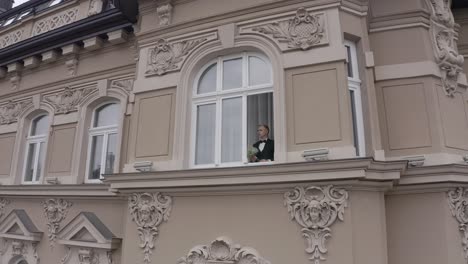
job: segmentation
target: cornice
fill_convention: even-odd
[[[335,160],[317,162],[309,162],[289,163],[265,165],[255,165],[239,167],[166,171],[147,172],[139,173],[129,173],[106,175],[104,181],[109,184],[111,189],[116,191],[131,190],[149,188],[157,188],[161,189],[168,188],[207,187],[243,186],[273,184],[287,184],[305,182],[336,181],[353,181],[351,180],[378,182],[391,182],[399,178],[399,175],[405,170],[407,162],[403,161],[382,162],[376,161],[370,158]]]
[[[397,185],[413,185],[435,183],[457,183],[468,184],[468,165],[464,164],[447,164],[445,165],[429,166],[417,167],[408,169],[401,177]]]
[[[109,191],[109,186],[105,184],[84,184],[80,185],[22,185],[0,186],[0,196],[5,197],[30,197],[32,196],[37,197],[63,197],[96,198],[117,198],[118,196],[114,193]]]
[[[430,13],[425,10],[418,10],[414,11],[389,15],[378,17],[374,17],[370,19],[369,28],[369,32],[377,32],[391,30],[395,30],[405,28],[419,27],[428,28],[430,27]]]

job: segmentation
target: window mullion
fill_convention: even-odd
[[[247,88],[249,85],[249,69],[250,65],[248,63],[248,56],[246,52],[243,53],[242,68],[242,84],[243,88]]]
[[[248,131],[247,122],[247,96],[245,93],[242,97],[242,162],[244,163],[248,163],[247,156],[247,143],[248,145],[247,138],[247,129]]]
[[[216,128],[215,135],[215,166],[218,166],[221,162],[221,155],[222,127],[222,99],[218,97],[216,104],[216,115],[215,130]]]
[[[217,70],[216,86],[216,90],[217,92],[222,91],[223,77],[223,61],[221,57],[219,59],[218,57]]]

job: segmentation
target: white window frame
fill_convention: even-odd
[[[356,155],[360,157],[366,157],[365,139],[364,124],[362,106],[361,81],[359,74],[359,67],[357,57],[357,53],[356,44],[351,41],[345,40],[344,43],[345,48],[348,47],[350,52],[350,59],[347,57],[347,63],[351,64],[352,72],[352,77],[347,76],[348,82],[348,89],[354,92],[354,102],[349,103],[354,103],[355,109],[355,117],[356,123],[354,123],[354,119],[352,120],[353,130],[353,135],[355,130],[357,133],[356,137],[358,140],[357,144]],[[346,49],[346,53],[348,56],[348,49]],[[352,100],[351,95],[349,100]]]
[[[118,136],[118,129],[119,125],[118,122],[114,125],[98,127],[93,127],[95,121],[96,115],[96,111],[103,106],[107,105],[116,104],[120,107],[120,104],[117,102],[104,102],[93,109],[90,128],[88,130],[88,145],[86,167],[85,179],[85,183],[101,183],[102,175],[105,171],[108,142],[109,136],[115,134]],[[101,164],[100,175],[99,179],[91,179],[90,176],[91,157],[92,145],[92,139],[96,136],[103,136],[102,150],[101,157]],[[120,111],[117,111],[117,114],[120,114]],[[117,150],[116,148],[116,158],[117,156]],[[114,161],[118,164],[117,160]],[[118,149],[118,143],[116,147]]]
[[[25,148],[26,148],[25,155],[23,170],[22,184],[40,184],[42,175],[44,171],[45,164],[42,164],[40,172],[38,172],[38,167],[40,162],[39,158],[41,149],[41,143],[44,143],[45,154],[47,150],[47,139],[48,133],[43,134],[41,135],[37,135],[31,136],[32,131],[33,127],[33,123],[37,120],[41,118],[47,117],[48,116],[43,114],[35,117],[31,120],[27,138],[26,137]],[[34,152],[34,160],[32,165],[33,169],[32,181],[26,181],[26,173],[28,166],[28,160],[30,149],[31,144],[36,145]],[[42,163],[45,163],[46,158],[44,155]]]
[[[243,52],[237,54],[221,56],[205,64],[199,71],[194,80],[192,91],[192,105],[191,130],[190,163],[191,167],[196,168],[223,167],[237,166],[251,164],[247,159],[247,96],[266,93],[274,93],[273,81],[274,77],[270,60],[265,56],[261,54],[253,52]],[[221,163],[221,143],[222,125],[222,100],[241,96],[242,100],[242,153],[242,162],[229,162]],[[197,107],[203,105],[212,104],[216,104],[215,137],[215,143],[214,164],[195,164],[197,131]],[[223,78],[223,62],[229,60],[236,59],[242,57],[242,87],[228,90],[222,90]],[[249,86],[249,65],[248,60],[249,56],[258,57],[267,63],[271,75],[270,83],[259,85]],[[217,63],[217,75],[215,92],[200,94],[196,94],[200,79],[205,70],[215,63]],[[273,162],[261,162],[264,164]]]

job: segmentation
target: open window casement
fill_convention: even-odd
[[[60,231],[58,235],[58,243],[63,245],[68,248],[66,255],[63,259],[63,264],[72,263],[96,263],[111,264],[115,263],[112,256],[113,251],[119,248],[121,244],[121,239],[116,237],[94,213],[88,212],[82,212],[77,216]]]
[[[15,209],[10,212],[0,224],[0,237],[2,240],[0,246],[0,263],[28,263],[39,264],[39,257],[37,251],[37,247],[42,238],[43,232],[39,231],[25,211],[21,209]]]

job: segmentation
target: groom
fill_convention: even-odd
[[[253,162],[259,162],[274,161],[274,141],[268,138],[269,133],[269,129],[268,125],[264,124],[260,124],[257,129],[257,133],[259,140],[254,144],[253,145],[254,148],[258,149],[258,152],[253,156],[252,157],[250,161]]]

